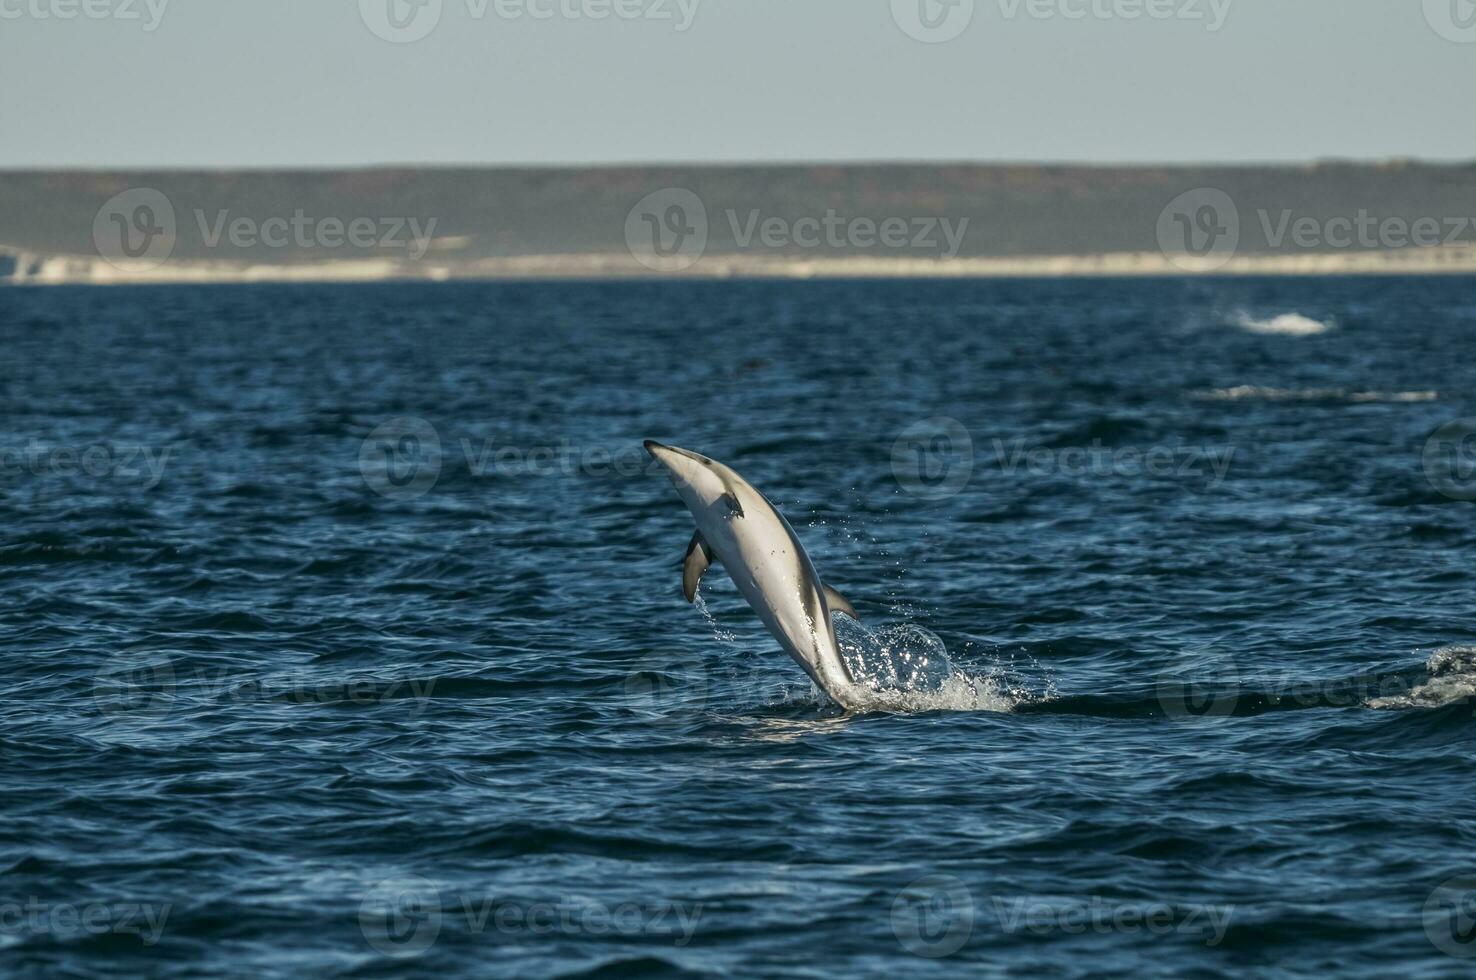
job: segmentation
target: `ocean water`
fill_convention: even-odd
[[[1476,965],[1476,605],[1476,299],[1469,279],[1285,280],[303,286],[6,290],[0,293],[0,765],[0,972],[15,977],[794,977],[874,976],[1457,977]],[[840,623],[848,658],[876,695],[874,710],[848,715],[824,704],[715,567],[694,608],[681,598],[679,564],[693,524],[665,478],[638,449],[651,437],[727,461],[784,509],[825,580],[852,600],[864,623]]]

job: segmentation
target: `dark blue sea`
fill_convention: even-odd
[[[5,289],[0,298],[0,972],[9,977],[1298,977],[1459,978],[1476,962],[1476,289],[1469,278],[1252,280],[518,284]],[[669,482],[639,448],[650,437],[729,463],[785,511],[822,576],[858,609],[839,635],[876,708],[848,715],[826,704],[715,567],[693,607],[682,598],[679,567],[693,524]]]

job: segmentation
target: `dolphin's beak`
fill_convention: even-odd
[[[643,444],[645,449],[656,462],[660,463],[671,477],[675,478],[677,472],[678,454],[673,448],[652,440],[646,440]]]
[[[652,440],[645,440],[643,446],[655,459],[668,465],[672,465],[671,456],[681,457],[696,463],[707,464],[711,463],[708,459],[697,453],[677,447],[668,446]]]
[[[673,469],[675,453],[671,448],[653,440],[647,440],[642,444],[652,458],[669,470]]]

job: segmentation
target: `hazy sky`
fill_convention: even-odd
[[[1329,156],[1475,158],[1476,7],[1471,0],[971,0],[720,0],[414,0],[276,0],[0,0],[0,167],[218,166],[867,159],[1130,161],[1301,160]]]

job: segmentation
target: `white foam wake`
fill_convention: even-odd
[[[1258,319],[1245,312],[1237,314],[1236,323],[1242,328],[1253,333],[1268,335],[1295,336],[1309,336],[1324,333],[1331,329],[1333,323],[1316,320],[1298,313],[1287,313],[1268,318]]]
[[[1209,400],[1241,401],[1247,400],[1370,403],[1415,403],[1439,400],[1440,392],[1433,390],[1391,391],[1352,391],[1342,388],[1313,388],[1291,389],[1244,385],[1233,387],[1194,392],[1194,397]]]
[[[1476,647],[1464,646],[1451,646],[1437,649],[1429,660],[1427,666],[1428,677],[1405,692],[1370,699],[1366,703],[1368,707],[1380,709],[1436,708],[1476,695]]]

